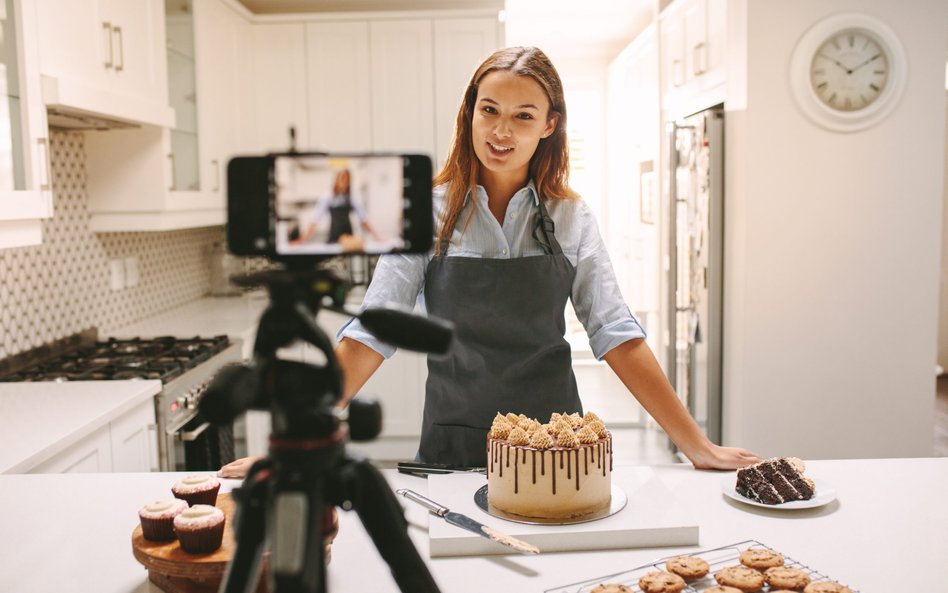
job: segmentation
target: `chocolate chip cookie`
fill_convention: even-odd
[[[604,583],[596,586],[590,593],[633,593],[633,589],[625,585],[617,583]]]
[[[765,580],[763,574],[752,568],[738,565],[727,567],[715,573],[714,577],[719,584],[737,588],[746,593],[758,591],[763,587]]]
[[[740,562],[745,566],[762,571],[768,568],[780,566],[784,565],[784,559],[780,554],[771,550],[762,548],[750,548],[740,553]]]
[[[672,573],[659,571],[654,571],[646,574],[639,579],[639,586],[643,593],[679,593],[685,586],[685,581],[681,576]]]
[[[707,562],[701,558],[693,556],[677,556],[666,560],[665,565],[667,570],[686,579],[695,579],[703,577],[709,572],[709,566]]]
[[[803,571],[799,569],[782,566],[768,568],[764,573],[765,579],[768,585],[773,589],[780,589],[797,591],[801,590],[809,584],[810,580],[809,576]]]
[[[852,593],[851,589],[845,586],[835,582],[825,581],[819,581],[817,582],[812,582],[804,588],[803,593]]]

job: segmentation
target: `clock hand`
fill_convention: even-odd
[[[825,59],[834,63],[849,74],[853,71],[849,69],[837,60],[830,57],[824,54],[820,53],[819,55]]]
[[[881,57],[881,54],[876,54],[876,55],[866,60],[852,69],[850,73],[864,66]]]

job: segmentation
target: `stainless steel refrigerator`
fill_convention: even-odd
[[[724,209],[724,110],[719,106],[666,125],[668,156],[666,204],[668,257],[665,320],[667,330],[666,373],[680,398],[713,442],[720,444],[722,435],[722,352]]]

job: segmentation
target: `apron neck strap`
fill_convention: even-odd
[[[548,255],[557,255],[562,254],[562,249],[555,237],[555,227],[553,219],[550,216],[546,207],[543,199],[538,199],[538,205],[539,209],[534,226],[533,236],[541,245]]]

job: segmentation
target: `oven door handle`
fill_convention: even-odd
[[[182,431],[176,433],[177,438],[185,442],[190,442],[196,440],[198,436],[206,430],[210,426],[210,422],[205,422],[193,430],[189,431]]]

